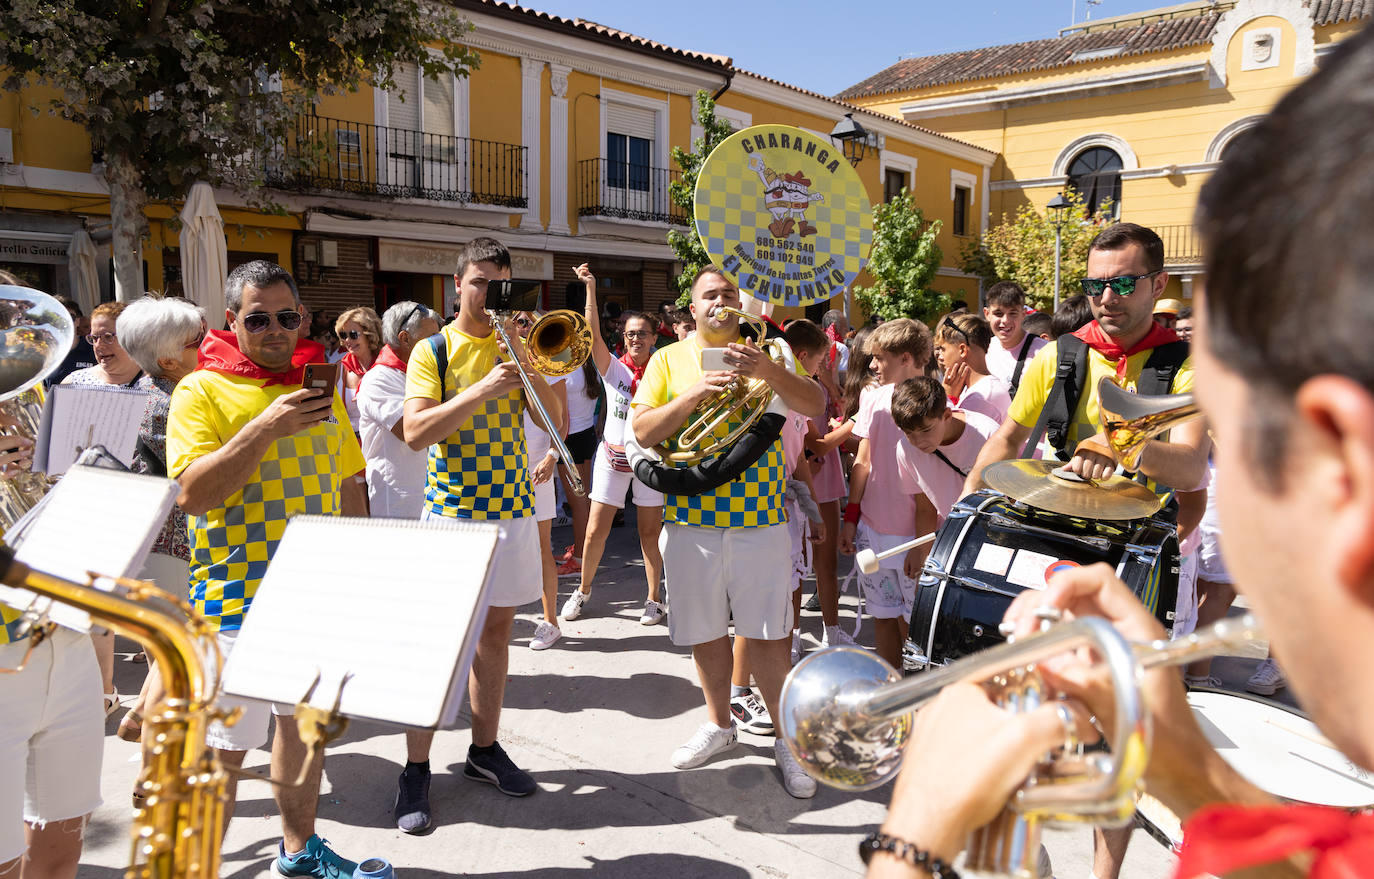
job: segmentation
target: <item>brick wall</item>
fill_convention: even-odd
[[[372,241],[366,238],[342,238],[329,236],[301,235],[296,242],[293,264],[293,269],[303,302],[313,311],[333,317],[352,307],[362,306],[375,307],[372,261]],[[313,243],[318,255],[322,241],[335,241],[338,247],[338,266],[334,268],[317,268],[309,274],[302,256],[304,244]],[[306,283],[310,280],[322,273],[323,279],[315,283]]]

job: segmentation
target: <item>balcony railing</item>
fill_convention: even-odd
[[[687,226],[690,222],[685,211],[669,199],[669,184],[681,177],[677,170],[616,162],[597,158],[578,162],[578,216],[616,218],[643,222],[664,223]]]
[[[281,150],[292,162],[269,162],[268,178],[270,185],[305,192],[338,192],[389,198],[405,198],[522,208],[528,207],[526,153],[524,146],[395,128],[309,115],[300,117],[291,136]]]
[[[1201,240],[1194,226],[1190,224],[1155,226],[1154,229],[1164,242],[1165,265],[1194,264],[1202,262]]]

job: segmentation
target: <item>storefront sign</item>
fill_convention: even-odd
[[[462,245],[440,243],[378,239],[378,270],[386,272],[405,272],[425,274],[452,274],[462,251]],[[511,250],[512,274],[516,278],[551,280],[553,272],[552,254],[545,252]]]
[[[49,264],[67,264],[69,242],[40,241],[0,237],[0,261]]]

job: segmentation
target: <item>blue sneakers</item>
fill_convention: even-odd
[[[327,846],[326,841],[313,834],[307,842],[305,851],[293,856],[287,856],[283,844],[279,842],[279,853],[272,865],[271,870],[275,875],[283,877],[316,877],[316,879],[352,879],[358,864],[342,858]]]

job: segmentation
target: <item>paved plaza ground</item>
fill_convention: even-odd
[[[518,764],[532,773],[541,790],[519,800],[460,777],[469,740],[466,711],[458,729],[438,734],[434,747],[432,800],[436,827],[428,836],[410,837],[395,828],[390,813],[405,749],[400,728],[359,721],[329,750],[319,811],[319,833],[348,858],[386,857],[404,879],[438,876],[675,879],[679,877],[809,879],[863,875],[855,845],[881,821],[891,786],[858,795],[825,788],[807,802],[786,795],[774,765],[771,739],[741,733],[741,745],[696,770],[677,771],[668,757],[705,718],[689,651],[670,644],[666,626],[640,627],[645,585],[632,516],[628,525],[613,530],[599,581],[583,618],[563,625],[564,637],[550,650],[535,653],[526,646],[537,622],[533,608],[517,617],[500,741]],[[136,773],[136,747],[114,737],[119,714],[109,720],[105,745],[104,804],[94,815],[79,876],[85,879],[115,879],[128,862],[129,796]],[[268,785],[247,781],[240,785],[237,816],[228,830],[222,876],[242,879],[266,875],[281,832]],[[1088,879],[1091,864],[1090,833],[1084,829],[1048,832],[1046,840],[1059,879]],[[1137,830],[1122,875],[1128,879],[1169,877],[1173,859],[1162,846]],[[1228,685],[1240,689],[1255,660],[1222,659],[1214,667]],[[117,682],[120,693],[136,692],[145,667],[118,661]],[[819,614],[805,613],[802,624],[809,648],[816,646],[821,630]],[[852,593],[844,597],[843,618],[852,624],[856,603]],[[266,770],[267,752],[252,752],[246,765]],[[555,546],[571,543],[570,529],[555,529]],[[560,583],[560,599],[566,597],[574,580]],[[872,643],[867,627],[860,640]]]

